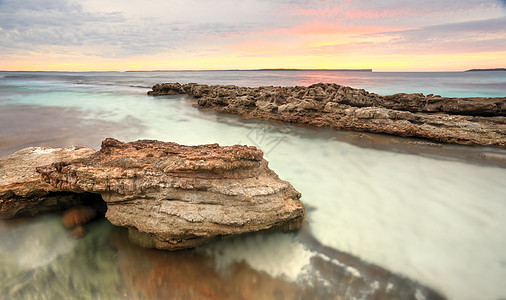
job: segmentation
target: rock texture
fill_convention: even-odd
[[[86,205],[100,200],[100,196],[88,194],[79,194],[64,192],[43,181],[41,177],[36,171],[36,167],[58,162],[63,162],[87,156],[95,152],[93,149],[80,147],[58,148],[51,148],[31,147],[26,148],[6,157],[0,158],[0,218],[10,218],[15,216],[34,215],[44,211],[61,210],[74,206],[82,205]]]
[[[154,86],[148,94],[153,96],[164,95],[187,94],[194,97],[196,106],[221,112],[238,114],[245,117],[281,121],[320,127],[331,127],[337,129],[383,133],[407,137],[419,137],[441,142],[471,145],[484,145],[506,147],[506,97],[490,98],[449,98],[436,95],[410,94],[399,94],[382,96],[359,89],[333,84],[318,83],[305,88],[301,86],[289,87],[264,87],[252,88],[227,85],[210,86],[193,83],[188,84],[167,83]]]
[[[194,146],[183,146],[178,144],[147,140],[125,143],[110,138],[103,141],[100,151],[88,156],[68,162],[58,162],[51,165],[37,168],[46,182],[58,190],[79,193],[88,192],[101,194],[108,207],[106,216],[112,224],[129,228],[129,238],[141,246],[172,250],[194,247],[218,238],[256,231],[280,229],[285,231],[296,230],[301,226],[306,210],[300,199],[300,194],[287,182],[279,179],[275,173],[269,169],[261,151],[254,147],[236,145],[221,147],[217,144]]]

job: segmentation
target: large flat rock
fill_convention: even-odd
[[[97,196],[92,196],[88,194],[79,194],[64,192],[43,181],[40,175],[36,171],[36,167],[46,165],[57,162],[64,162],[87,156],[95,152],[93,149],[81,147],[56,148],[36,147],[31,147],[23,149],[5,157],[0,158],[0,218],[10,218],[15,216],[34,215],[44,211],[61,210],[69,207],[86,204],[90,197],[96,200]]]
[[[101,194],[108,207],[106,217],[115,225],[129,228],[130,239],[143,246],[171,250],[194,247],[215,239],[251,232],[266,230],[278,230],[289,231],[299,229],[305,215],[305,207],[299,199],[301,195],[287,182],[280,179],[268,166],[261,151],[254,147],[236,145],[223,147],[217,144],[190,146],[147,140],[125,143],[110,138],[103,141],[100,151],[88,156],[68,162],[60,162],[37,169],[47,183],[61,191],[79,193],[88,192]]]

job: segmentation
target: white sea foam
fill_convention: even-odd
[[[49,264],[60,255],[70,252],[76,246],[77,240],[69,238],[66,230],[61,224],[61,219],[50,216],[37,218],[29,223],[24,223],[20,225],[16,226],[14,230],[0,230],[0,249],[2,254],[8,255],[9,260],[17,262],[18,266],[28,270]],[[5,225],[0,222],[0,228]]]
[[[291,234],[273,233],[275,234],[256,234],[245,237],[214,243],[200,249],[208,254],[213,256],[217,268],[222,271],[226,270],[234,263],[245,262],[251,267],[257,270],[266,272],[274,277],[282,277],[286,279],[294,281],[304,273],[304,268],[310,264],[310,259],[315,253],[307,249]]]

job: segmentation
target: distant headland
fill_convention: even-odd
[[[212,72],[213,71],[328,71],[351,72],[371,72],[374,70],[370,69],[308,69],[286,68],[267,68],[265,69],[235,69],[213,70],[148,70],[134,70],[124,71],[127,72],[164,72],[187,71],[193,71],[197,72],[208,71]]]
[[[251,70],[254,71],[342,71],[363,72],[372,72],[372,69],[301,69],[283,68],[276,68],[272,69],[263,69]]]
[[[464,72],[469,72],[486,71],[506,71],[506,68],[491,68],[487,69],[473,69],[467,70]]]

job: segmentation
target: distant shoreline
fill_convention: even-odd
[[[373,72],[373,70],[371,69],[308,69],[288,68],[267,68],[263,69],[234,69],[212,70],[149,70],[151,71],[142,70],[136,71],[138,70],[128,70],[124,72],[163,72],[186,71],[197,71],[199,72],[208,71],[212,72],[217,71],[249,71],[247,72],[256,71],[328,71],[351,72]]]
[[[256,72],[285,71],[295,72],[314,71],[343,72],[387,73],[454,73],[475,72],[498,71],[506,71],[506,68],[476,69],[472,69],[461,71],[373,71],[373,69],[306,69],[274,68],[272,69],[269,68],[265,69],[230,69],[212,70],[208,69],[200,70],[131,70],[119,71],[115,70],[103,71],[91,71],[87,70],[83,71],[75,70],[70,71],[42,70],[34,71],[36,70],[0,70],[0,73],[125,73],[148,72]]]
[[[492,68],[488,69],[472,69],[464,71],[465,72],[473,72],[490,71],[506,71],[506,68]]]

